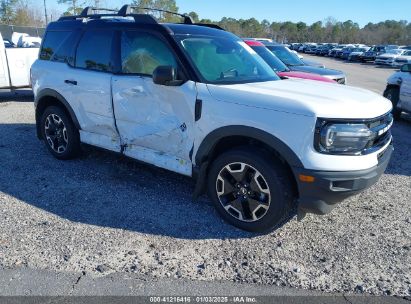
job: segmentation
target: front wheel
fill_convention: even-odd
[[[391,87],[386,89],[383,95],[392,102],[392,106],[393,108],[392,113],[395,120],[399,120],[401,116],[401,110],[398,106],[399,98],[399,89],[395,87]]]
[[[254,232],[264,232],[273,230],[284,222],[290,215],[293,208],[294,195],[292,183],[287,170],[282,164],[275,159],[270,157],[261,151],[244,148],[229,151],[221,155],[212,163],[208,178],[208,189],[209,195],[217,210],[224,220],[237,227],[244,230]]]

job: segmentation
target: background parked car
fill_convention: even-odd
[[[264,43],[267,48],[272,52],[285,64],[293,71],[298,71],[318,74],[336,81],[337,83],[342,84],[346,84],[346,75],[341,71],[324,68],[321,68],[307,65],[305,62],[300,59],[293,53],[289,49],[282,45],[278,45],[266,43]]]
[[[350,61],[359,61],[361,56],[367,51],[371,48],[367,47],[356,47],[358,48],[354,48],[350,54],[348,56],[347,60]]]
[[[327,82],[335,83],[335,81],[329,78],[321,76],[317,74],[296,71],[292,71],[279,59],[268,49],[266,48],[264,44],[258,41],[252,40],[245,40],[246,44],[250,46],[258,55],[263,58],[266,62],[280,77],[285,78],[297,78],[313,80]]]
[[[411,50],[405,52],[400,56],[396,58],[395,59],[392,65],[394,67],[400,67],[404,65],[404,64],[411,63]]]
[[[336,48],[333,48],[329,51],[328,56],[331,57],[335,57],[337,52],[341,50],[343,48],[339,47],[334,47]]]
[[[339,58],[343,58],[343,54],[351,51],[354,47],[353,45],[348,45],[344,47],[340,50],[336,52],[336,56],[334,57]]]
[[[343,50],[343,51],[340,57],[342,59],[348,59],[349,55],[357,48],[353,47],[348,47],[344,49]]]
[[[388,78],[386,90],[384,92],[385,97],[391,100],[393,107],[393,114],[395,119],[399,119],[401,116],[401,112],[406,112],[411,113],[411,64],[406,64],[402,66],[400,71],[395,73]]]
[[[386,47],[381,45],[377,46],[374,46],[372,47],[362,55],[361,54],[360,59],[362,62],[375,61],[376,57],[386,52]]]
[[[380,65],[386,65],[393,66],[394,60],[401,55],[407,51],[403,49],[388,49],[384,54],[377,56],[375,60],[375,64]]]
[[[6,48],[12,48],[16,46],[8,39],[3,39],[4,45]]]
[[[305,49],[304,53],[309,54],[315,54],[316,50],[318,46],[316,45],[310,45]]]
[[[334,49],[336,46],[336,44],[327,44],[323,46],[322,46],[318,52],[317,50],[317,55],[323,56],[327,56],[329,54],[330,50]]]

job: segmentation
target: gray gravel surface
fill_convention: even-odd
[[[295,287],[307,289],[365,294],[411,296],[411,120],[398,122],[393,129],[396,149],[388,169],[379,182],[369,190],[344,202],[329,215],[320,217],[309,215],[300,223],[294,219],[273,233],[266,235],[254,235],[237,230],[222,221],[206,197],[192,203],[191,196],[194,184],[190,179],[162,170],[143,165],[113,154],[87,147],[79,159],[71,161],[59,161],[53,158],[35,136],[34,113],[31,97],[15,99],[0,94],[0,163],[0,268],[48,269],[67,272],[85,272],[91,276],[104,276],[116,273],[131,273],[158,278],[172,278],[214,281],[219,280]]]

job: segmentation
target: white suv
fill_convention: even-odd
[[[384,92],[384,96],[392,101],[393,109],[393,115],[395,119],[399,119],[402,112],[406,112],[411,113],[411,63],[405,64],[401,67],[400,71],[396,72],[388,78],[386,90]]]
[[[38,59],[34,64],[31,72],[35,101],[38,137],[44,141],[49,151],[58,159],[70,159],[78,154],[82,143],[104,148],[153,165],[196,178],[195,197],[207,192],[222,217],[234,226],[251,231],[265,231],[273,229],[298,212],[301,218],[306,212],[326,214],[340,201],[374,184],[385,170],[393,150],[390,129],[392,123],[391,104],[387,99],[362,89],[297,79],[281,80],[267,64],[238,37],[213,25],[196,25],[185,15],[183,24],[159,24],[150,14],[132,14],[133,6],[124,6],[118,13],[95,15],[87,8],[80,16],[64,17],[48,26]]]

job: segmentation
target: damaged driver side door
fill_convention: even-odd
[[[121,73],[112,77],[113,104],[117,127],[124,149],[124,155],[170,170],[186,175],[191,176],[192,172],[192,166],[190,156],[194,140],[194,109],[197,95],[195,82],[188,81],[179,86],[167,86],[154,84],[152,77],[154,70],[159,66],[171,66],[179,68],[175,55],[167,43],[158,35],[146,31],[131,30],[120,33],[121,49]]]

